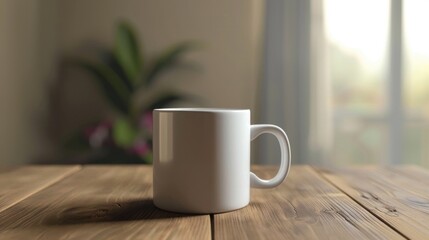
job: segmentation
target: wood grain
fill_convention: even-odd
[[[206,239],[210,239],[210,215],[186,215],[166,212],[156,209],[152,202],[152,171],[150,166],[88,166],[70,177],[29,197],[0,213],[0,239]]]
[[[396,172],[408,177],[409,178],[416,180],[421,183],[429,183],[429,170],[413,165],[402,165],[398,166],[393,166],[386,168],[390,171]]]
[[[214,215],[214,239],[403,239],[403,237],[387,226],[385,224],[325,180],[310,167],[299,166],[292,167],[290,175],[284,184],[274,189],[252,189],[251,196],[251,202],[249,206],[237,211]],[[262,176],[271,174],[264,168],[259,168],[256,172]]]
[[[3,169],[0,173],[0,212],[1,212],[31,195],[47,187],[72,174],[80,169],[80,166],[47,166],[41,165],[39,166],[35,165],[33,166],[27,166],[10,169]]]
[[[397,168],[389,168],[361,167],[334,172],[324,171],[323,174],[327,179],[370,211],[391,226],[396,229],[410,239],[429,239],[429,196],[428,177],[421,170],[412,172],[410,168],[401,170]]]

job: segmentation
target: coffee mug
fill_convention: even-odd
[[[261,188],[272,188],[281,184],[288,174],[291,162],[291,153],[289,141],[285,132],[277,126],[264,124],[260,125],[250,125],[250,110],[240,109],[179,108],[154,109],[153,120],[154,120],[153,135],[153,200],[156,207],[169,211],[187,213],[217,213],[230,211],[242,208],[249,204],[250,196],[250,187]],[[281,161],[279,170],[275,177],[269,180],[262,180],[250,171],[250,141],[264,133],[273,134],[279,142],[281,151]]]

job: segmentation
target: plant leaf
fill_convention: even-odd
[[[123,82],[126,86],[130,92],[134,92],[136,90],[134,86],[134,84],[128,77],[124,70],[119,63],[113,52],[112,52],[108,50],[103,50],[105,51],[99,52],[102,62],[109,67],[112,71],[116,73],[117,75]]]
[[[125,22],[120,22],[117,28],[114,53],[117,60],[120,65],[129,79],[136,85],[142,70],[143,60],[140,54],[140,50],[135,32],[133,28],[130,24]]]
[[[138,133],[137,128],[132,125],[126,118],[118,118],[115,122],[113,128],[113,138],[115,142],[118,146],[125,147],[130,147],[133,143]]]
[[[106,66],[102,64],[96,64],[86,60],[82,59],[74,60],[74,63],[94,76],[98,83],[101,87],[105,96],[110,103],[115,108],[120,112],[126,114],[129,112],[130,104],[130,93],[126,86],[117,75],[116,73]]]
[[[62,145],[64,149],[64,150],[71,151],[85,151],[91,149],[91,148],[87,140],[87,138],[86,140],[81,132],[77,132],[72,135],[62,140]]]
[[[184,42],[186,43],[181,43],[174,46],[170,48],[158,57],[147,71],[147,74],[144,81],[147,85],[151,85],[155,80],[158,75],[163,71],[173,66],[179,59],[183,54],[192,49],[197,45],[194,43],[188,42]]]
[[[161,94],[145,108],[142,110],[147,111],[152,110],[158,108],[162,108],[167,106],[171,104],[176,101],[187,99],[187,96],[176,93],[163,93],[165,94]]]

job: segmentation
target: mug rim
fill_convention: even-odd
[[[160,112],[195,112],[214,113],[233,112],[246,112],[251,110],[249,109],[243,109],[225,108],[158,108],[153,110],[153,111]]]

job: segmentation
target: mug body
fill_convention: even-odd
[[[177,212],[194,213],[216,213],[234,210],[244,207],[249,203],[249,192],[250,184],[249,180],[250,164],[250,110],[220,109],[174,108],[172,109],[154,109],[153,149],[154,159],[153,192],[154,204],[161,209]]]

